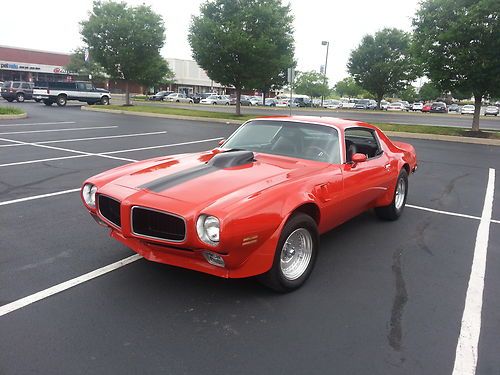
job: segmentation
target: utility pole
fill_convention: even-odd
[[[322,45],[326,45],[327,46],[326,51],[326,55],[324,69],[324,84],[326,87],[326,83],[327,77],[326,79],[328,58],[329,48],[329,41],[322,41]],[[324,95],[322,95],[321,100],[321,107],[323,107],[324,97]]]

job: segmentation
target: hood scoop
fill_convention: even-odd
[[[229,150],[215,155],[211,160],[207,162],[207,165],[212,166],[218,169],[230,168],[247,164],[251,163],[256,160],[254,158],[254,153],[250,151],[240,150]]]
[[[156,192],[160,192],[180,184],[219,170],[248,164],[254,161],[254,155],[252,151],[230,150],[215,155],[211,160],[204,164],[162,177],[137,187],[141,189],[145,189]]]

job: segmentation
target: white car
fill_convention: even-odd
[[[342,108],[342,102],[338,100],[324,100],[323,104],[323,108],[332,109],[337,109]]]
[[[411,109],[413,111],[422,111],[423,107],[423,103],[419,102],[417,102],[412,104]]]
[[[352,99],[348,100],[343,100],[342,103],[342,109],[352,109],[354,108],[356,104],[356,100]]]
[[[395,102],[397,103],[392,103],[387,107],[387,111],[405,111],[407,110],[405,105],[404,104],[400,102]]]
[[[229,105],[230,103],[230,99],[228,96],[222,95],[212,95],[210,96],[209,96],[205,99],[200,100],[200,104],[223,105]]]
[[[475,106],[473,105],[466,105],[462,106],[460,113],[463,114],[474,114],[475,108]]]
[[[390,104],[391,103],[385,100],[381,100],[380,105],[380,109],[384,110],[388,110],[387,109]]]
[[[250,105],[255,106],[262,105],[262,97],[259,97],[253,96],[249,98],[250,104]]]
[[[190,98],[185,95],[186,94],[180,93],[172,93],[167,96],[166,96],[164,100],[167,101],[171,102],[184,103],[190,103],[190,104],[194,103],[193,99]]]

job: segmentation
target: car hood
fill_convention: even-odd
[[[210,152],[174,156],[163,158],[153,163],[146,161],[143,168],[134,163],[132,172],[124,174],[110,183],[116,185],[165,197],[193,205],[209,205],[223,202],[229,204],[259,193],[264,190],[279,184],[315,173],[329,165],[325,163],[274,155],[253,153],[248,151],[229,151],[223,152],[217,149]]]

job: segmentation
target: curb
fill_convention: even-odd
[[[500,146],[500,139],[489,139],[441,135],[416,133],[385,131],[384,132],[387,136],[416,139],[453,142],[485,145]],[[225,119],[218,119],[202,117],[198,117],[175,115],[141,112],[133,112],[129,111],[93,108],[82,106],[81,110],[97,112],[101,112],[120,114],[144,117],[149,117],[173,119],[197,121],[222,123],[227,124],[234,124],[241,125],[244,121]]]
[[[241,125],[245,120],[220,119],[216,118],[199,117],[176,115],[172,115],[157,113],[140,112],[136,112],[120,110],[109,109],[91,108],[83,105],[80,109],[86,111],[101,112],[128,115],[134,116],[147,117],[161,118],[172,119],[187,120],[196,121],[212,122],[227,124],[232,124]]]
[[[28,117],[27,113],[21,113],[23,114],[11,115],[0,115],[0,120],[10,120],[19,119],[23,119]]]

